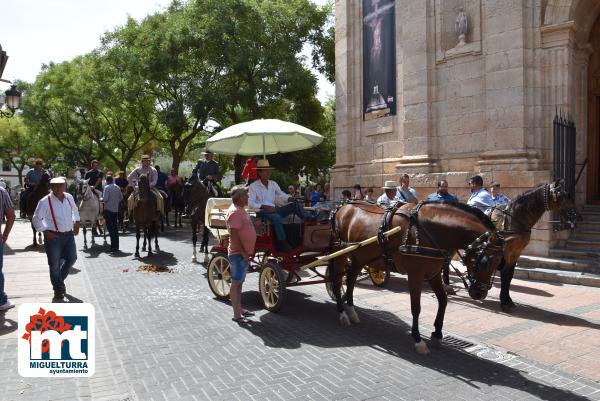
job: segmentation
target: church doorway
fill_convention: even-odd
[[[587,178],[587,186],[586,197],[587,203],[600,205],[600,18],[598,18],[590,34],[590,44],[593,50],[590,59],[588,70],[588,155]]]

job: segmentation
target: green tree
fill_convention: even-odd
[[[39,139],[29,131],[19,116],[16,116],[10,119],[0,119],[0,157],[4,163],[8,162],[16,169],[18,174],[19,184],[23,186],[23,171],[25,167],[31,163],[31,159],[40,157],[42,148]]]

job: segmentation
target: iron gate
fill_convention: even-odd
[[[557,113],[553,122],[553,173],[554,179],[563,179],[565,184],[565,188],[573,199],[575,195],[576,175],[576,129],[575,124],[570,116]],[[568,227],[561,221],[554,225],[554,230],[561,230]],[[555,216],[555,221],[558,221],[559,216]]]

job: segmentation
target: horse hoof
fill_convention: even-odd
[[[511,313],[515,308],[516,310],[516,305],[513,303],[512,302],[505,304],[501,304],[501,310],[506,313]]]
[[[430,338],[432,347],[437,348],[439,348],[442,344],[443,337],[441,336],[438,337],[435,332],[432,332]]]
[[[192,262],[197,262],[197,257],[196,256],[192,256],[191,259]]]
[[[415,350],[418,354],[425,355],[431,354],[430,353],[430,351],[426,344],[423,340],[418,341],[420,342],[414,344]]]
[[[139,258],[140,256],[139,252],[136,252],[135,255],[135,257]]]
[[[339,317],[339,321],[342,326],[351,326],[351,322],[348,316],[345,311],[341,313]]]
[[[344,308],[346,313],[348,317],[351,322],[352,323],[356,324],[360,323],[360,320],[356,312],[354,307],[349,305],[344,305]]]
[[[142,249],[142,252],[144,252],[146,251],[146,247],[142,247],[141,251]]]
[[[153,256],[153,253],[152,252],[148,252],[148,257],[149,257]]]

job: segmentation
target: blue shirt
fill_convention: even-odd
[[[467,204],[476,208],[484,212],[489,208],[495,204],[489,192],[483,188],[482,188],[476,192],[473,192],[467,202]]]
[[[396,193],[396,199],[401,200],[405,202],[410,202],[409,199],[408,195],[403,191],[402,191],[400,187],[398,187]],[[411,187],[409,187],[408,190],[416,199],[417,195],[417,194],[415,190]]]
[[[116,184],[112,183],[105,186],[103,193],[104,205],[104,209],[111,212],[115,213],[119,211],[119,205],[122,199],[123,199],[123,195],[121,190]]]
[[[492,197],[493,203],[494,201],[493,206],[495,206],[506,205],[510,203],[510,199],[504,195],[502,194],[500,194],[495,197],[496,198]]]
[[[161,171],[159,171],[158,174],[156,186],[157,187],[163,190],[166,190],[165,184],[168,178],[167,174]]]
[[[30,184],[37,185],[40,181],[44,171],[42,168],[38,169],[32,168],[34,169],[29,170],[26,175],[26,181]]]
[[[454,195],[447,193],[444,195],[440,195],[436,192],[434,192],[427,197],[426,201],[436,202],[440,202],[444,201],[449,202],[447,201],[453,202],[457,202],[458,204],[458,198]]]

